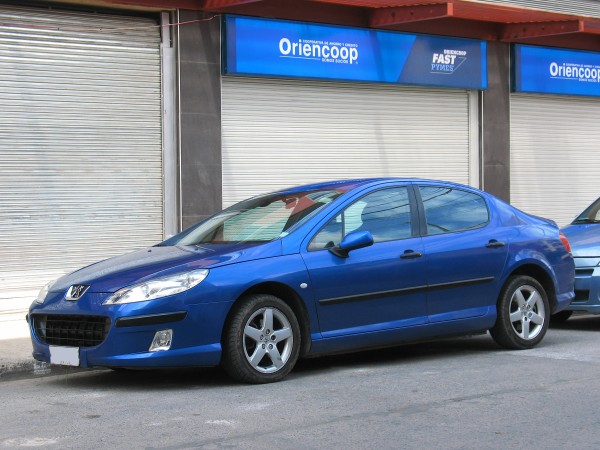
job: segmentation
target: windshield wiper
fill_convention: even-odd
[[[580,218],[582,219],[577,219],[572,222],[574,224],[581,224],[596,223],[600,223],[600,220],[596,220],[587,218]]]

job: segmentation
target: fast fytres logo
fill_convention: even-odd
[[[467,60],[467,52],[463,50],[456,50],[446,49],[441,53],[432,53],[431,73],[452,74]]]

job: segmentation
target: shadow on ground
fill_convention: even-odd
[[[334,371],[354,368],[409,364],[419,361],[436,360],[442,361],[448,358],[454,358],[475,353],[501,351],[488,334],[478,336],[454,338],[405,345],[383,349],[373,350],[337,355],[330,355],[300,360],[293,371],[286,380],[292,380],[321,375]],[[68,373],[46,378],[46,382],[59,386],[68,385],[72,387],[100,387],[113,390],[140,391],[151,391],[192,389],[204,389],[242,387],[252,388],[252,385],[245,385],[232,381],[221,368],[187,368],[185,369],[138,370],[111,370],[107,369]]]
[[[565,330],[572,330],[583,331],[600,332],[600,316],[590,315],[580,315],[574,314],[571,318],[564,322],[551,322],[549,327],[553,328]]]
[[[487,333],[486,335],[450,338],[428,342],[415,343],[382,349],[362,351],[337,355],[330,355],[300,360],[287,380],[292,380],[319,376],[334,371],[365,367],[382,367],[392,365],[400,365],[426,361],[438,361],[442,365],[444,360],[479,353],[504,352]],[[221,368],[188,368],[182,369],[148,370],[104,370],[76,371],[46,378],[46,382],[58,385],[68,384],[75,387],[98,386],[109,389],[133,391],[137,390],[150,391],[190,389],[206,389],[236,387],[252,387],[232,381]],[[575,315],[567,321],[551,323],[551,329],[600,332],[600,316]]]

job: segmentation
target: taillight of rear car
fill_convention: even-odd
[[[559,236],[561,241],[567,251],[567,252],[571,253],[571,247],[569,242],[566,236],[561,232],[560,231]]]

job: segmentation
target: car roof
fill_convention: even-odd
[[[469,188],[473,189],[472,187],[448,181],[414,178],[380,177],[382,178],[368,178],[330,181],[291,187],[277,191],[275,192],[288,193],[286,192],[292,193],[315,190],[322,190],[333,189],[346,191],[350,191],[358,187],[362,187],[370,185],[375,185],[386,182],[435,183],[439,183],[444,185]]]

